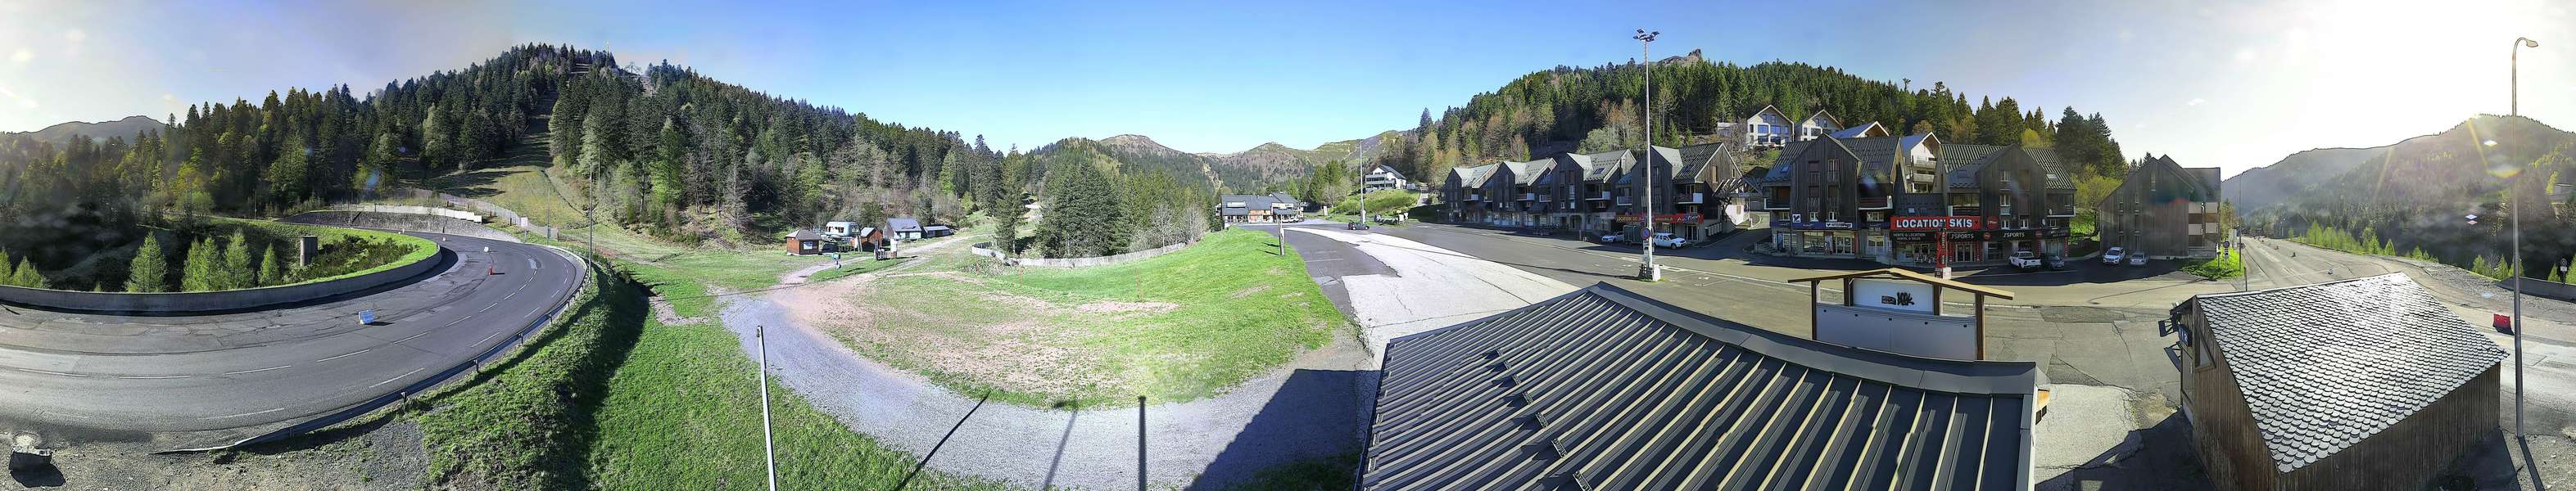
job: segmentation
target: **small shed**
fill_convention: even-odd
[[[923,238],[923,228],[919,219],[904,217],[886,219],[886,232],[890,238],[898,240],[913,240]]]
[[[785,235],[786,250],[792,254],[805,255],[821,254],[825,252],[823,246],[824,239],[821,234],[809,229],[800,229]]]
[[[2498,431],[2500,419],[2500,363],[2508,354],[2428,291],[2400,272],[2372,277],[2259,291],[2199,295],[2174,308],[2162,331],[2179,335],[2182,407],[2209,475],[2218,490],[2304,489],[2426,489],[2452,462]]]
[[[950,227],[942,225],[931,225],[922,227],[922,236],[926,238],[941,237],[953,235],[954,231]]]
[[[846,250],[861,251],[873,251],[885,245],[886,238],[881,227],[858,227],[846,237],[844,246]]]

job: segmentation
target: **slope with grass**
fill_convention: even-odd
[[[975,261],[933,261],[907,271],[829,291],[838,298],[784,300],[809,306],[796,312],[801,321],[827,331],[865,357],[920,374],[961,393],[992,393],[996,400],[1032,405],[1076,403],[1089,407],[1131,404],[1136,394],[1162,401],[1187,401],[1211,396],[1288,361],[1299,352],[1319,348],[1350,325],[1308,277],[1303,264],[1293,256],[1280,257],[1266,234],[1238,229],[1214,234],[1184,250],[1134,263],[1076,269],[1028,268],[1005,270],[977,267]]]

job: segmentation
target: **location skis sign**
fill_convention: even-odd
[[[1892,220],[1890,229],[1897,230],[1979,230],[1980,217],[1974,216],[1929,216],[1925,217],[1897,217]]]

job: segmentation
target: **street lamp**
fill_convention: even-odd
[[[1644,148],[1641,152],[1644,166],[1640,204],[1641,226],[1644,243],[1642,247],[1642,263],[1638,278],[1645,281],[1660,281],[1660,270],[1655,263],[1654,252],[1654,232],[1655,218],[1652,205],[1654,169],[1653,165],[1654,155],[1652,141],[1652,103],[1650,43],[1659,35],[1660,31],[1649,32],[1640,28],[1632,38],[1641,41],[1641,68],[1646,72],[1642,109],[1644,116]]]
[[[2509,84],[2510,99],[2509,114],[2518,116],[2518,50],[2525,47],[2534,48],[2539,47],[2537,42],[2528,38],[2518,37],[2512,49],[2510,61],[2511,73]]]

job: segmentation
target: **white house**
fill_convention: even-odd
[[[1394,189],[1411,189],[1411,182],[1404,178],[1402,174],[1388,166],[1383,164],[1372,167],[1364,176],[1363,192],[1369,192]]]

